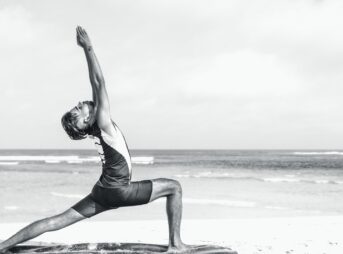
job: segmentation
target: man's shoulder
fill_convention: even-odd
[[[100,131],[103,135],[105,135],[109,137],[115,138],[118,135],[119,131],[119,130],[114,122],[111,119],[111,122],[103,126],[99,127]]]

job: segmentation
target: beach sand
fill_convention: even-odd
[[[189,244],[213,244],[225,246],[237,251],[240,254],[268,253],[325,254],[343,254],[343,216],[318,216],[312,217],[270,218],[248,219],[216,220],[184,220],[182,223],[182,236],[185,242]],[[144,243],[167,244],[168,240],[167,227],[167,220],[116,221],[97,221],[87,220],[58,231],[47,233],[35,239],[37,241],[52,243],[83,243],[87,242],[91,243],[102,242],[135,242]],[[0,225],[0,239],[5,239],[28,223],[4,223]]]

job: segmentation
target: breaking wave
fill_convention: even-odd
[[[323,152],[293,152],[294,155],[343,155],[343,152],[335,151],[327,151]]]
[[[92,163],[99,163],[101,159],[97,156],[92,156],[82,157],[74,155],[66,156],[39,156],[41,155],[33,156],[29,155],[27,156],[0,156],[0,165],[16,165],[20,163],[21,162],[42,162],[50,164],[67,163],[71,164]],[[150,164],[154,164],[154,157],[132,157],[131,159],[133,164],[141,164],[145,165]]]
[[[75,199],[80,199],[85,197],[85,195],[77,194],[66,194],[55,192],[50,192],[50,193],[52,196],[61,197]]]
[[[328,179],[309,179],[305,178],[287,177],[261,177],[245,176],[235,175],[231,173],[209,172],[201,172],[203,173],[192,174],[188,173],[180,174],[176,174],[175,177],[180,178],[200,178],[208,179],[208,178],[228,180],[247,180],[260,181],[274,183],[300,183],[323,184],[343,184],[343,181],[332,180]]]
[[[183,203],[201,205],[217,205],[233,207],[240,207],[244,208],[255,207],[257,203],[250,201],[228,200],[220,199],[201,199],[187,198],[183,198],[182,201]],[[163,199],[159,199],[153,202],[159,203],[164,202],[166,201]]]

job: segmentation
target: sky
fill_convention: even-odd
[[[343,1],[290,0],[286,1],[265,0],[255,1],[237,0],[227,1],[147,0],[143,1],[87,0],[72,1],[64,0],[53,1],[39,0],[32,1],[0,0],[0,65],[1,91],[0,96],[1,136],[0,149],[28,149],[32,148],[51,149],[90,149],[94,147],[89,140],[73,141],[68,138],[60,124],[61,115],[80,101],[92,98],[85,56],[76,43],[75,29],[77,25],[83,26],[88,32],[103,71],[110,100],[112,117],[124,133],[130,148],[137,149],[343,149],[343,122],[342,118],[343,100]]]

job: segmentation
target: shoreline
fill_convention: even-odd
[[[264,253],[282,253],[339,254],[343,253],[343,216],[312,216],[310,217],[294,217],[272,218],[244,219],[233,219],[215,220],[217,219],[197,220],[188,219],[182,221],[181,232],[182,237],[185,243],[190,244],[214,244],[228,247],[236,251],[240,254]],[[57,243],[71,244],[76,243],[124,242],[152,243],[153,244],[167,244],[168,240],[168,231],[167,220],[112,221],[91,221],[87,220],[75,224],[61,230],[44,234],[34,239],[33,242]],[[0,235],[0,239],[5,239],[27,224],[28,223],[2,223],[0,226],[1,230]]]

